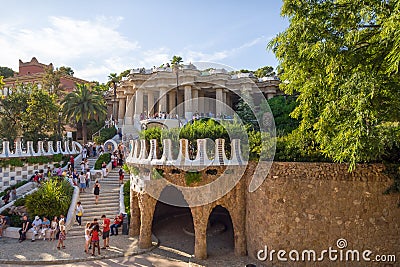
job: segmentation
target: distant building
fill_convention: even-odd
[[[20,84],[37,84],[40,89],[42,82],[45,73],[47,68],[55,69],[54,68],[52,63],[47,65],[39,62],[34,56],[30,62],[23,62],[19,59],[19,72],[13,75],[15,77],[10,77],[3,80],[5,84],[2,91],[0,91],[0,95],[4,95],[6,96],[10,93],[10,89]],[[63,75],[60,79],[60,83],[64,91],[69,92],[74,91],[76,83],[88,83],[88,81],[81,79],[68,75]]]

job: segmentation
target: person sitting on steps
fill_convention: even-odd
[[[121,212],[119,215],[118,215],[114,218],[114,222],[110,227],[111,232],[111,236],[116,235],[118,235],[118,227],[122,227],[121,226],[123,222],[123,216]],[[114,235],[114,231],[115,229],[115,233]]]

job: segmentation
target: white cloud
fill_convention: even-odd
[[[129,40],[118,32],[117,29],[123,18],[119,17],[98,17],[92,20],[78,20],[67,17],[57,17],[53,16],[48,19],[49,23],[46,27],[42,27],[38,29],[29,28],[30,25],[9,25],[0,27],[0,61],[0,65],[5,66],[11,66],[14,70],[18,70],[18,59],[29,61],[34,55],[40,62],[47,63],[51,62],[56,66],[66,65],[71,66],[75,71],[76,75],[88,73],[87,66],[91,66],[90,62],[94,61],[93,65],[99,70],[112,69],[121,65],[117,62],[112,66],[107,66],[117,58],[123,58],[123,55],[132,53],[139,48],[138,42]],[[89,62],[81,71],[73,66],[80,66],[79,62]],[[84,79],[89,78],[83,76]]]
[[[158,66],[163,63],[169,62],[173,55],[181,55],[185,62],[222,62],[226,59],[234,56],[266,40],[264,36],[256,38],[239,46],[209,53],[211,47],[197,46],[199,48],[187,47],[180,51],[174,51],[168,47],[163,46],[151,48],[140,47],[138,42],[120,33],[119,26],[125,20],[121,17],[99,17],[87,19],[78,19],[61,16],[51,16],[47,18],[48,24],[44,26],[21,24],[23,22],[15,22],[15,24],[5,23],[0,23],[0,66],[8,66],[18,71],[18,59],[28,61],[34,56],[41,62],[47,64],[51,62],[57,67],[65,65],[73,69],[76,77],[91,81],[96,80],[106,83],[107,77],[110,73],[118,73],[130,68]]]
[[[243,44],[238,47],[236,47],[229,49],[215,52],[211,53],[206,53],[199,51],[194,51],[189,49],[185,49],[182,54],[184,55],[185,62],[186,61],[193,61],[191,62],[200,61],[217,62],[222,60],[233,56],[243,50],[254,46],[261,42],[265,42],[266,38],[263,36],[261,36]]]

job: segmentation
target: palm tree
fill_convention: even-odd
[[[91,90],[89,84],[77,84],[75,90],[67,95],[65,97],[62,101],[63,108],[63,115],[69,120],[73,120],[77,122],[81,122],[82,126],[82,133],[83,143],[85,144],[87,140],[87,122],[92,119],[98,120],[99,119],[103,119],[106,114],[106,105],[104,100],[102,96],[98,94]]]
[[[108,77],[108,83],[107,83],[109,87],[113,88],[113,110],[112,117],[113,115],[113,120],[115,120],[117,116],[116,113],[116,90],[118,85],[121,80],[121,76],[117,76],[117,74],[115,73],[111,73]]]
[[[176,114],[178,114],[178,102],[179,84],[179,69],[181,66],[182,61],[183,63],[182,57],[174,55],[172,59],[171,58],[171,63],[173,70],[176,74],[176,79],[175,100],[176,110]]]

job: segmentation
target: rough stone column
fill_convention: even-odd
[[[118,113],[118,118],[117,116],[118,122],[121,126],[123,121],[123,120],[125,116],[126,108],[126,98],[119,98]]]
[[[130,237],[139,236],[140,232],[140,212],[138,194],[137,192],[131,189],[130,192],[130,209],[131,215],[130,228],[129,235]]]
[[[135,97],[136,97],[135,102],[135,107],[134,120],[134,124],[139,125],[140,125],[139,120],[140,122],[140,116],[143,112],[143,92],[141,89],[137,89]]]
[[[159,104],[159,108],[158,112],[166,112],[167,110],[167,97],[166,99],[167,88],[163,87],[160,87],[160,91]]]
[[[236,195],[235,199],[235,203],[232,203],[229,212],[230,213],[234,230],[234,247],[235,255],[240,256],[244,256],[247,254],[246,241],[246,228],[245,224],[246,218],[246,211],[245,192],[246,186],[245,179],[241,179],[235,187],[234,190],[235,190],[234,194]]]
[[[192,93],[191,86],[189,85],[185,85],[184,88],[184,101],[185,99],[184,105],[185,113],[185,117],[187,120],[191,120],[192,118],[193,111],[192,108]]]
[[[204,206],[200,206],[191,208],[192,214],[195,233],[195,244],[194,253],[196,258],[201,259],[206,259],[207,257],[207,240],[206,233],[207,229],[208,219],[210,212],[208,205]]]
[[[169,108],[168,112],[171,113],[177,105],[176,102],[176,94],[175,90],[173,90],[169,92]],[[177,111],[173,112],[176,113],[176,112]]]
[[[153,115],[154,113],[154,95],[152,91],[148,91],[147,93],[148,99],[148,106],[147,110],[148,114],[146,115]]]
[[[223,104],[222,106],[223,100],[223,90],[222,88],[218,88],[214,91],[216,91],[216,114],[215,114],[216,116],[222,114],[223,112]]]
[[[143,194],[139,194],[140,221],[141,221],[140,229],[139,242],[139,247],[143,249],[150,248],[152,245],[152,238],[151,240],[152,233],[151,231],[154,212],[155,206],[157,202],[158,201],[147,194],[145,193]]]

